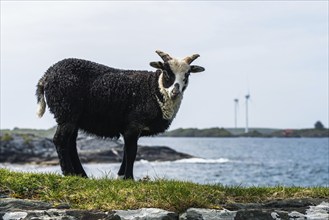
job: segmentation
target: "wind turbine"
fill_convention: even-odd
[[[235,129],[237,129],[237,117],[238,107],[239,99],[235,98],[237,99],[234,99],[235,106],[234,104],[235,108]]]
[[[250,98],[250,95],[248,91],[248,94],[245,96],[246,100],[246,122],[245,133],[248,133],[249,132],[249,128],[248,125],[249,127],[248,123],[249,123],[248,119],[249,121],[248,116],[248,102]]]

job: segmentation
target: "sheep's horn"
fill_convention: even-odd
[[[173,59],[170,55],[166,53],[159,50],[156,50],[156,53],[162,58],[164,62],[166,62],[172,59]]]
[[[194,54],[191,56],[189,56],[185,58],[184,57],[184,61],[189,64],[190,64],[201,55],[197,54]]]

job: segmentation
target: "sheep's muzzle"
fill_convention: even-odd
[[[180,87],[178,83],[177,82],[174,86],[174,88],[172,90],[170,95],[172,99],[176,99],[181,93],[180,88],[178,87]]]

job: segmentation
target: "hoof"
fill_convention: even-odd
[[[124,175],[117,175],[117,178],[115,179],[120,180],[124,179]]]

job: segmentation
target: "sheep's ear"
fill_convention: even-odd
[[[206,71],[204,70],[206,69],[200,66],[195,65],[191,65],[190,67],[190,71],[193,73]]]
[[[164,66],[162,62],[158,61],[159,62],[150,62],[150,66],[151,66],[158,69],[164,69]]]

